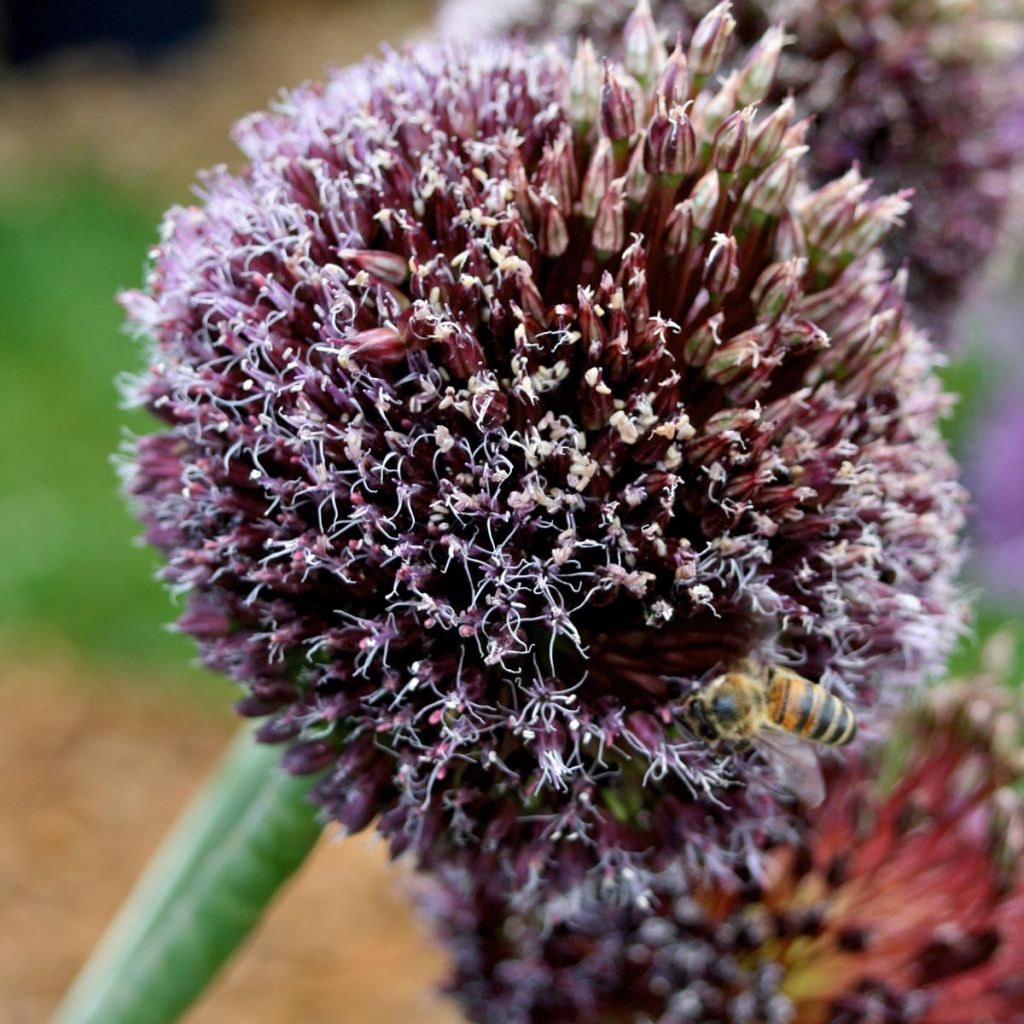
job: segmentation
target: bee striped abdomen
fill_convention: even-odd
[[[857,731],[857,722],[849,707],[835,696],[829,693],[825,693],[826,700],[834,706],[831,725],[820,737],[816,736],[810,737],[824,744],[835,746],[843,746],[848,744],[855,738]]]
[[[840,746],[848,744],[856,734],[856,721],[850,709],[839,699],[820,686],[786,671],[775,670],[772,674],[768,694],[768,705],[772,722],[784,731],[825,745]]]

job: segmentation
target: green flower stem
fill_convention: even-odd
[[[293,778],[279,769],[280,749],[257,744],[249,727],[239,731],[212,777],[172,829],[57,1011],[52,1024],[162,1024],[176,1020],[203,991],[250,932],[281,885],[298,869],[317,841],[322,829],[306,797],[316,777]]]

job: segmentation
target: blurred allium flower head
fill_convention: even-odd
[[[872,197],[856,173],[809,193],[800,181],[803,130],[788,104],[754,113],[775,64],[775,35],[725,88],[712,85],[730,30],[721,8],[699,25],[687,49],[666,55],[647,16],[630,23],[625,63],[602,66],[586,43],[574,58],[509,45],[412,48],[298,90],[236,129],[247,167],[208,174],[197,205],[169,212],[145,290],[123,298],[136,331],[152,339],[152,364],[132,392],[168,426],[138,443],[128,480],[152,542],[168,554],[167,579],[190,596],[181,626],[199,640],[205,661],[246,685],[243,714],[268,717],[263,738],[290,743],[285,764],[295,772],[327,770],[315,793],[330,816],[353,830],[379,820],[396,853],[411,846],[428,865],[456,846],[498,859],[520,879],[572,880],[591,867],[650,866],[676,850],[718,871],[755,853],[785,797],[753,754],[709,749],[685,728],[683,701],[711,672],[746,654],[790,665],[841,695],[864,724],[940,662],[956,631],[955,569],[961,495],[935,420],[944,402],[931,373],[932,351],[904,314],[901,279],[886,272],[876,248],[905,208],[900,196]]]
[[[1021,3],[1011,0],[733,0],[732,9],[741,50],[756,46],[772,23],[785,24],[788,45],[782,53],[773,99],[793,94],[801,115],[813,114],[807,170],[813,183],[822,185],[855,164],[882,190],[913,189],[913,203],[906,229],[891,236],[887,248],[891,263],[910,267],[909,296],[918,317],[941,339],[949,331],[951,312],[1000,240],[1000,230],[1024,147],[1024,78],[1021,73]],[[609,51],[619,50],[622,30],[633,9],[635,0],[510,0],[482,5],[473,0],[446,0],[439,15],[440,33],[456,38],[510,32],[536,39],[556,35],[574,39],[583,32]],[[678,30],[688,34],[713,0],[650,0],[660,24],[670,38]]]
[[[801,842],[779,846],[769,854],[764,882],[728,889],[713,885],[692,889],[678,873],[669,871],[655,879],[648,905],[628,905],[603,898],[594,884],[554,901],[509,900],[488,880],[448,871],[425,896],[426,908],[451,945],[456,964],[451,989],[472,1020],[498,1024],[569,1021],[575,1024],[620,1024],[726,1021],[736,1024],[1017,1024],[1024,1019],[1024,882],[1020,862],[1024,805],[1010,787],[1023,781],[1019,707],[1011,713],[1007,691],[983,681],[938,690],[905,723],[881,767],[873,757],[837,768],[822,815],[804,822]]]

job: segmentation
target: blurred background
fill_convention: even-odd
[[[163,834],[215,761],[233,727],[231,685],[195,667],[191,643],[165,628],[177,613],[155,579],[156,556],[134,543],[138,529],[121,499],[111,457],[126,432],[146,425],[118,408],[115,377],[141,366],[141,354],[122,332],[115,291],[138,282],[163,209],[188,199],[197,168],[235,159],[227,130],[239,116],[266,105],[282,86],[296,84],[424,29],[433,11],[426,0],[394,0],[376,4],[298,1],[237,4],[192,0],[163,4],[105,0],[83,5],[46,0],[0,4],[0,538],[0,835],[0,1024],[44,1022]],[[370,839],[362,835],[345,842],[326,841],[271,914],[257,937],[187,1019],[194,1024],[312,1024],[342,1019],[353,1024],[458,1020],[434,991],[445,967],[408,910],[407,884]]]
[[[231,730],[232,686],[195,668],[190,642],[165,628],[175,615],[168,596],[153,579],[157,558],[134,542],[138,529],[123,504],[110,458],[127,432],[146,424],[119,408],[114,378],[140,366],[140,354],[122,332],[115,291],[140,282],[146,252],[165,206],[188,200],[196,168],[235,159],[227,132],[233,122],[286,87],[426,30],[433,10],[429,0],[224,2],[184,0],[168,5],[112,0],[86,4],[0,1],[0,517],[0,835],[0,908],[0,1024],[44,1021],[170,822],[212,764]],[[256,938],[187,1020],[198,1022],[454,1022],[458,1016],[431,991],[445,966],[408,911],[403,877],[386,867],[382,851],[364,837],[323,843],[310,866],[278,902]],[[958,325],[959,347],[946,372],[950,387],[964,396],[947,426],[979,496],[969,585],[978,597],[978,630],[960,646],[953,671],[966,672],[978,659],[983,641],[995,635],[1024,676],[1024,342],[1024,265],[1019,246],[1009,242]]]

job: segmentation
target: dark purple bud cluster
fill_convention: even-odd
[[[886,243],[890,262],[910,266],[909,297],[917,315],[940,339],[948,333],[950,314],[997,244],[1024,147],[1024,88],[1020,10],[996,0],[965,0],[953,4],[892,0],[732,0],[731,9],[716,7],[713,21],[700,22],[713,0],[649,0],[663,32],[652,32],[647,0],[643,0],[641,18],[633,17],[636,0],[509,0],[501,4],[480,4],[473,0],[446,0],[439,17],[440,34],[457,39],[514,32],[530,38],[590,36],[602,50],[651,53],[664,37],[689,36],[699,23],[712,42],[705,50],[712,62],[731,33],[749,50],[747,65],[726,79],[741,107],[769,93],[776,100],[795,94],[801,115],[813,115],[807,170],[812,183],[823,184],[856,164],[883,190],[908,189],[914,196],[906,227]],[[699,82],[708,74],[699,61],[691,69]]]
[[[756,864],[766,836],[782,822],[788,796],[751,751],[710,749],[687,729],[685,699],[712,673],[746,654],[789,665],[844,697],[870,736],[873,719],[942,661],[960,622],[954,587],[962,497],[935,422],[943,406],[928,344],[905,317],[901,278],[887,272],[875,248],[904,206],[901,197],[870,198],[855,174],[810,192],[799,177],[804,131],[790,104],[754,111],[777,40],[766,40],[741,88],[712,85],[731,23],[720,8],[668,56],[647,34],[627,48],[633,72],[581,46],[575,60],[504,44],[413,48],[300,89],[236,129],[249,165],[236,175],[220,168],[206,177],[198,204],[169,212],[145,288],[123,298],[136,331],[152,340],[151,365],[131,391],[167,428],[138,442],[127,480],[152,542],[168,555],[167,579],[191,601],[181,625],[198,639],[204,660],[246,686],[241,713],[264,718],[263,739],[287,744],[290,771],[327,770],[315,793],[328,816],[355,831],[377,818],[395,853],[411,848],[426,865],[444,862],[454,847],[496,863],[521,884],[541,876],[563,886],[594,869],[655,868],[679,853],[714,874]]]

